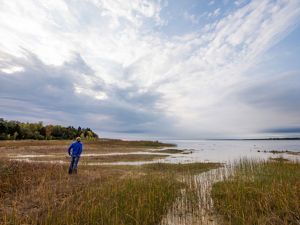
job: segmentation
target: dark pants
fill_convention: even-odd
[[[75,156],[71,156],[71,160],[69,170],[69,174],[72,174],[74,172],[76,175],[77,173],[77,168],[78,162],[80,158],[81,157]]]

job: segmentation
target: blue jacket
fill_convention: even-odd
[[[80,142],[76,141],[72,143],[68,149],[68,154],[72,156],[75,156],[80,157],[81,154],[83,149],[83,144]],[[71,152],[71,148],[72,150],[72,155]]]

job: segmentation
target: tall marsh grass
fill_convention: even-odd
[[[176,201],[184,196],[185,205],[189,211],[196,210],[198,202],[197,197],[194,192],[196,188],[192,180],[196,172],[200,173],[220,165],[212,164],[170,165],[153,164],[133,168],[111,167],[81,167],[78,176],[67,176],[67,166],[5,161],[0,161],[0,224],[39,224],[43,225],[50,224],[60,225],[77,224],[124,225],[149,225],[160,224],[164,216],[168,214]]]
[[[67,201],[58,208],[52,210],[46,218],[43,224],[60,224],[64,225],[71,224],[100,224],[104,225],[115,224],[122,225],[137,224],[158,224],[165,213],[175,199],[178,194],[180,183],[170,177],[156,177],[146,176],[141,178],[131,178],[124,181],[112,181],[102,186],[93,186],[76,193]]]
[[[216,211],[223,216],[224,224],[240,225],[245,224],[249,225],[272,224],[295,225],[300,224],[300,162],[268,161],[259,162],[252,160],[242,160],[235,165],[235,173],[232,178],[213,184],[212,195]]]

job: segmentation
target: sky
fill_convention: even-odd
[[[300,0],[184,0],[57,0],[48,1],[26,0],[0,0],[0,117],[5,119],[33,122],[42,121],[46,124],[57,124],[90,127],[103,137],[134,138],[138,139],[153,138],[199,139],[204,138],[247,138],[300,136]]]

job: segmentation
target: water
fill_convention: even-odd
[[[295,159],[296,158],[300,159],[300,155],[278,154],[268,153],[263,151],[287,151],[300,152],[300,141],[232,141],[223,141],[202,140],[198,141],[176,140],[171,141],[171,143],[176,143],[180,149],[194,149],[192,154],[173,157],[168,157],[165,161],[174,163],[175,162],[196,162],[205,161],[222,162],[227,163],[222,167],[215,169],[190,177],[185,182],[189,183],[192,188],[189,188],[181,193],[160,223],[166,225],[213,225],[222,224],[222,218],[214,213],[214,207],[213,200],[211,197],[211,190],[214,183],[227,179],[234,174],[234,165],[230,163],[243,158],[267,159],[271,157],[276,157],[281,156],[285,158]],[[196,208],[190,205],[191,203],[188,199],[187,193],[193,190],[197,192],[195,197],[199,206]]]
[[[263,151],[287,151],[300,152],[300,140],[232,140],[166,140],[163,141],[177,144],[177,148],[182,149],[192,149],[192,154],[177,154],[170,156],[163,160],[164,162],[177,163],[200,162],[223,162],[221,163],[231,162],[242,158],[267,159],[271,157],[282,157],[290,159],[300,159],[300,155],[297,156],[284,153],[276,154],[270,153],[266,153]]]
[[[144,152],[139,151],[126,153],[122,152],[110,153],[93,153],[93,154],[85,152],[81,157],[86,157],[112,155],[128,155],[132,154],[143,155],[169,155],[165,158],[152,161],[131,161],[109,162],[87,162],[86,165],[138,165],[161,162],[162,163],[181,163],[204,162],[218,162],[230,164],[231,163],[242,158],[261,159],[265,159],[281,157],[293,160],[300,160],[300,140],[224,140],[164,140],[161,142],[165,142],[177,144],[177,149],[183,149],[185,150],[184,154],[180,153],[175,154],[161,153],[157,152],[157,149],[149,149],[148,151]],[[30,160],[34,158],[52,158],[53,163],[57,160],[58,164],[63,162],[59,159],[65,156],[60,154],[54,155],[37,155],[35,154],[31,155],[25,154],[27,155],[18,154],[20,155],[9,155],[12,160],[15,160],[31,162],[50,162],[45,160]],[[279,151],[286,151],[299,152],[298,156],[285,153],[275,154],[267,152],[272,150]]]
[[[211,194],[212,185],[217,182],[226,179],[232,175],[233,175],[233,169],[232,165],[224,165],[226,166],[215,169],[210,170],[197,175],[183,177],[182,181],[188,185],[187,188],[183,189],[178,197],[174,203],[169,209],[167,214],[163,218],[161,222],[162,225],[215,225],[222,224],[220,218],[214,213],[213,208],[213,200]],[[190,201],[189,196],[189,192],[194,192],[193,198],[196,200],[196,204]]]
[[[214,162],[218,162],[225,163],[224,167],[212,170],[199,174],[183,178],[182,182],[188,183],[187,189],[182,189],[179,196],[163,218],[160,224],[167,225],[214,225],[221,224],[222,218],[214,214],[213,201],[210,194],[212,186],[215,182],[221,181],[231,176],[234,173],[232,161],[233,162],[242,158],[261,159],[266,159],[278,157],[282,157],[290,159],[296,159],[300,160],[300,154],[294,155],[283,153],[278,154],[268,153],[268,151],[287,151],[300,152],[300,140],[284,140],[280,141],[270,140],[271,141],[261,140],[250,141],[242,140],[232,140],[228,141],[222,140],[164,140],[164,142],[177,144],[177,149],[185,149],[185,154],[171,154],[163,159],[151,161],[99,163],[95,162],[87,162],[86,165],[138,165],[157,162],[168,163]],[[49,155],[19,155],[10,157],[14,160],[31,162],[56,163],[68,163],[61,160],[32,160],[34,157],[42,159]],[[158,154],[169,155],[165,153],[158,153],[156,149],[148,149],[148,152],[134,152],[126,153],[122,152],[118,153],[84,153],[83,157],[89,157],[107,155],[148,154]],[[196,208],[191,201],[189,193],[194,192],[197,194],[192,196],[196,199]],[[54,158],[53,154],[48,157]]]

